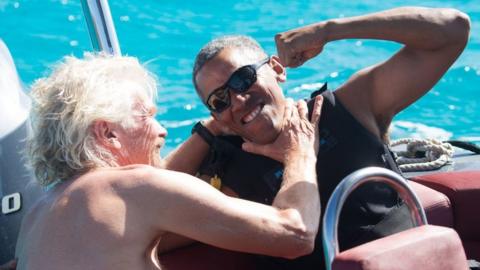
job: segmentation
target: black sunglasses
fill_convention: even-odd
[[[240,67],[233,73],[224,85],[216,89],[208,96],[206,100],[206,104],[209,110],[213,112],[220,113],[229,107],[231,103],[229,89],[237,93],[244,93],[256,82],[257,78],[257,71],[260,67],[269,62],[270,57],[266,57],[266,58],[257,63]]]

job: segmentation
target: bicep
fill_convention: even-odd
[[[347,107],[357,118],[363,124],[375,134],[384,132],[396,114],[414,102],[432,88],[448,69],[462,51],[464,45],[454,45],[433,51],[423,50],[413,50],[405,46],[392,57],[386,61],[364,69],[357,72],[343,85],[338,90],[338,94]]]
[[[404,47],[391,58],[385,62],[377,65],[371,69],[373,82],[370,96],[372,110],[375,116],[394,118],[392,117],[422,96],[435,85],[438,81],[453,63],[462,50],[457,46],[452,46],[431,51],[427,50],[416,50]]]

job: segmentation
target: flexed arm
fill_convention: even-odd
[[[453,63],[463,50],[468,39],[470,25],[468,16],[454,9],[436,9],[416,7],[403,7],[362,16],[329,20],[281,33],[276,36],[277,49],[281,60],[287,66],[296,67],[320,53],[326,43],[336,40],[358,38],[388,40],[406,45],[392,57],[386,61],[364,69],[356,73],[342,86],[338,90],[339,96],[351,112],[368,128],[376,134],[381,135],[389,124],[394,115],[419,98],[435,84]]]

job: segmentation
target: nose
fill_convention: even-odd
[[[247,93],[249,92],[240,93],[236,93],[232,91],[230,91],[232,112],[235,112],[241,110],[249,98],[251,96]]]
[[[168,133],[166,129],[157,121],[155,121],[157,126],[158,137],[166,138],[164,137],[166,137]]]

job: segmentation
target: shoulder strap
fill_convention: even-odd
[[[311,93],[310,98],[312,98],[316,97],[316,96],[321,94],[327,90],[328,90],[327,82],[325,82],[319,89],[314,91],[314,92]]]

